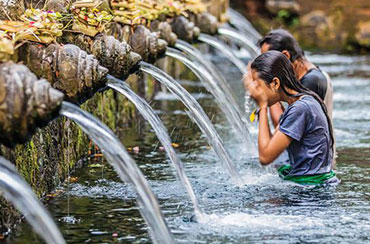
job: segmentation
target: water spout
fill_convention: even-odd
[[[161,143],[166,151],[174,169],[176,170],[178,177],[185,188],[193,204],[195,214],[199,215],[201,212],[198,202],[193,189],[189,180],[185,173],[184,169],[183,164],[177,154],[172,145],[172,142],[167,130],[160,118],[157,116],[151,106],[142,98],[132,91],[128,84],[123,81],[110,76],[108,78],[109,81],[107,85],[111,88],[125,96],[132,102],[143,116],[151,125]]]
[[[229,154],[224,147],[222,140],[209,119],[200,105],[191,94],[184,89],[176,80],[163,71],[156,67],[150,64],[143,62],[141,62],[140,70],[152,76],[164,85],[176,96],[181,100],[188,110],[189,117],[197,124],[205,136],[223,165],[225,169],[229,172],[231,178],[237,185],[241,185],[242,183],[241,177],[235,168],[233,163]]]
[[[13,164],[0,156],[0,190],[6,199],[12,203],[22,213],[33,228],[44,240],[47,244],[64,244],[66,243],[56,225],[43,206],[37,198],[28,184],[21,178]]]
[[[239,69],[242,74],[246,73],[247,69],[246,70],[246,65],[237,57],[235,55],[229,47],[225,44],[216,38],[206,34],[200,34],[198,40],[207,44],[217,49],[218,50],[224,55]]]
[[[224,36],[234,41],[239,45],[247,50],[252,58],[254,58],[259,55],[260,51],[258,47],[250,40],[244,35],[238,32],[238,31],[231,28],[224,28],[224,27],[218,29],[218,33],[222,36]]]
[[[128,182],[133,184],[138,195],[137,200],[142,215],[149,227],[150,233],[154,243],[166,243],[170,244],[175,242],[163,216],[157,199],[151,190],[149,184],[135,162],[128,153],[124,147],[109,128],[103,124],[96,118],[90,114],[82,110],[77,106],[67,102],[63,102],[60,114],[76,122],[81,128],[90,138],[91,140],[101,148],[107,160],[114,168],[120,177],[122,181]]]
[[[216,100],[216,101],[223,112],[230,125],[234,128],[234,132],[239,139],[241,143],[245,144],[246,147],[250,146],[252,150],[256,151],[255,150],[254,143],[252,138],[246,125],[237,109],[238,105],[226,96],[225,92],[221,89],[213,75],[200,63],[195,61],[190,60],[186,55],[181,52],[177,50],[172,48],[168,48],[166,54],[168,56],[175,58],[183,63],[195,73],[204,85],[208,91],[212,93]],[[253,154],[254,152],[250,153]]]

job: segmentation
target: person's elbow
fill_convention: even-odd
[[[272,163],[274,159],[270,157],[267,155],[261,154],[260,152],[259,159],[260,163],[263,165],[268,165]]]

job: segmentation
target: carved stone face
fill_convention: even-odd
[[[182,16],[178,16],[172,20],[171,26],[173,31],[178,37],[180,39],[190,42],[194,41],[199,35],[200,32],[193,22],[191,22],[184,17]]]
[[[177,40],[177,36],[176,34],[172,32],[172,28],[170,24],[168,22],[164,21],[160,21],[156,20],[158,21],[153,21],[151,24],[151,31],[156,32],[157,32],[160,34],[160,38],[164,40],[168,43],[169,46],[174,46]]]
[[[10,62],[0,64],[0,143],[10,147],[12,147],[19,143],[24,143],[35,131],[37,127],[43,126],[57,115],[63,98],[63,93],[51,88],[50,83],[43,79],[39,80],[26,66],[17,64]]]
[[[73,102],[80,102],[91,96],[96,90],[105,86],[105,78],[108,73],[107,69],[99,65],[98,61],[93,55],[89,55],[76,46],[69,44],[63,46],[56,44],[51,44],[47,46],[44,46],[33,44],[22,46],[22,54],[20,56],[30,69],[39,77],[45,78],[51,83],[53,87],[65,93],[67,99]]]
[[[140,25],[135,28],[134,32],[130,35],[129,43],[132,47],[133,51],[141,55],[145,61],[149,62],[153,62],[165,53],[167,46],[167,42],[159,38],[159,34],[155,32],[151,32],[145,27]]]
[[[217,34],[219,24],[216,17],[208,13],[200,13],[202,14],[197,14],[195,20],[196,25],[200,28],[201,32],[204,33],[208,34],[213,35]]]
[[[92,45],[91,46],[91,53],[98,58],[100,62],[104,67],[108,68],[112,75],[122,79],[127,78],[137,67],[142,58],[140,55],[132,51],[132,48],[124,41],[120,42],[112,36],[108,36],[102,34],[95,37]]]

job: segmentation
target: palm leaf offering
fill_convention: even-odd
[[[62,36],[63,32],[63,25],[59,20],[63,17],[57,12],[51,11],[47,11],[36,9],[27,9],[24,14],[20,16],[20,21],[0,20],[0,30],[4,31],[8,33],[14,33],[13,38],[15,42],[28,41],[33,41],[41,43],[51,43],[57,40],[55,38]]]
[[[180,0],[183,4],[185,11],[188,11],[195,14],[199,14],[207,11],[207,6],[200,0]]]
[[[99,9],[99,7],[102,2],[98,1],[79,1],[74,3],[73,3],[70,9],[73,15],[74,20],[73,23],[72,30],[76,32],[82,33],[92,37],[104,31],[107,24],[111,22],[114,17],[108,11]]]
[[[0,62],[4,62],[10,60],[15,53],[15,43],[11,33],[4,31],[0,31]]]
[[[162,9],[162,11],[165,15],[169,17],[173,17],[182,15],[187,17],[187,12],[186,14],[184,6],[180,1],[174,0],[158,0],[158,3]]]
[[[110,3],[113,11],[114,19],[116,22],[129,25],[135,25],[142,24],[141,13],[136,4],[136,0],[112,0]]]

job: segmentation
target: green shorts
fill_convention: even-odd
[[[289,174],[291,170],[291,166],[289,165],[283,165],[278,168],[278,173],[280,177],[284,180],[286,180],[294,182],[303,185],[322,185],[328,183],[329,180],[336,178],[336,176],[335,172],[331,170],[329,173],[314,175],[293,176],[290,176]]]

